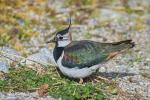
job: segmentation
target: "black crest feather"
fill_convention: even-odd
[[[63,35],[67,33],[68,33],[71,26],[71,17],[69,20],[69,26],[65,29],[58,32],[56,33],[59,34]]]

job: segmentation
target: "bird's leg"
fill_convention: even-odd
[[[97,76],[97,79],[100,79],[105,81],[106,82],[112,83],[110,82],[112,81],[107,78],[99,76]]]
[[[82,78],[80,78],[79,83],[82,84],[84,83],[82,82],[84,82]]]

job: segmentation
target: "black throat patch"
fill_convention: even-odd
[[[55,47],[53,53],[55,62],[57,62],[57,61],[61,55],[64,49],[64,47]]]

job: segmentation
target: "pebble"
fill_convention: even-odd
[[[27,58],[21,61],[21,64],[31,65],[36,63],[35,62],[39,63],[46,66],[50,64],[53,64],[54,66],[55,62],[53,58],[53,52],[52,54],[53,50],[50,50],[46,48],[42,48],[39,52],[28,56]],[[27,61],[24,61],[25,60]]]
[[[146,23],[148,25],[150,25],[150,20],[147,20]]]
[[[13,61],[19,61],[20,60],[20,57],[17,56],[20,56],[20,53],[18,52],[16,50],[8,47],[0,47],[0,51],[1,51],[0,53],[2,56],[0,57],[0,61],[4,62],[10,65]],[[3,52],[2,54],[1,52]],[[9,57],[7,58],[7,57]],[[10,58],[8,59],[8,58]],[[5,56],[5,57],[4,56]],[[11,59],[11,60],[10,60]]]
[[[39,97],[38,96],[36,92],[30,93],[19,92],[13,93],[8,93],[0,92],[0,100],[57,100],[55,99],[50,96],[46,96],[41,98]]]
[[[3,62],[0,62],[0,71],[2,71],[6,73],[8,72],[9,66],[9,65]]]

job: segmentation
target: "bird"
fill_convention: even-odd
[[[121,52],[134,47],[135,45],[135,43],[130,39],[117,42],[106,43],[98,42],[90,40],[86,40],[74,41],[73,42],[71,32],[69,31],[71,26],[71,19],[68,27],[60,31],[56,32],[53,38],[45,43],[54,43],[55,45],[53,52],[53,56],[58,68],[62,74],[70,78],[77,79],[81,80],[79,82],[79,83],[83,83],[83,79],[93,74],[105,63],[113,58],[117,55],[121,53]]]

